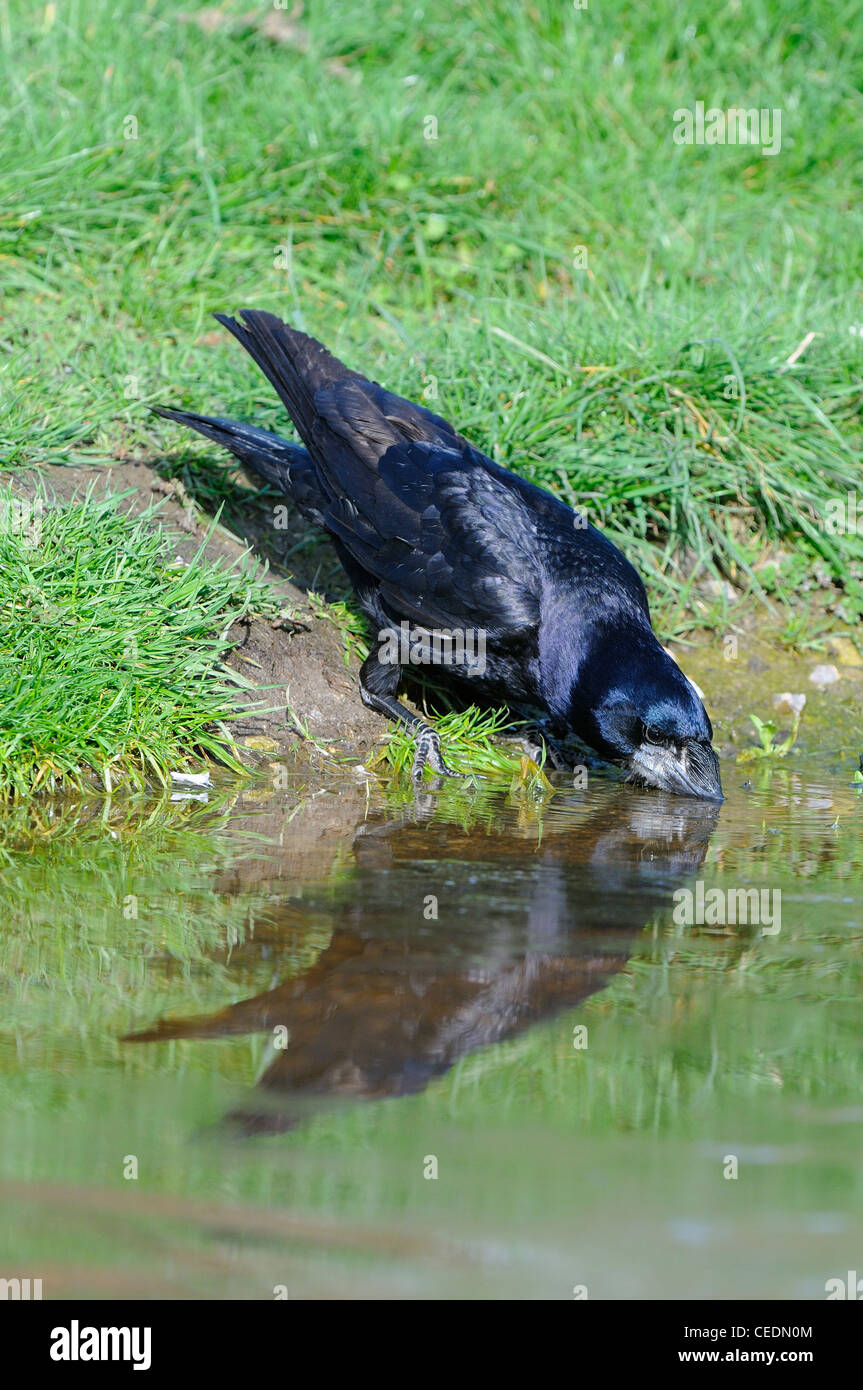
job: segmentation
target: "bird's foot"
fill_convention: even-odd
[[[429,766],[436,775],[443,777],[458,777],[462,775],[447,767],[442,755],[440,737],[432,727],[423,723],[416,726],[416,746],[411,778],[417,783],[422,782],[425,767]]]

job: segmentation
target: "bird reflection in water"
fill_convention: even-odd
[[[511,815],[469,829],[418,808],[397,815],[383,811],[363,822],[352,835],[353,871],[326,902],[333,926],[330,942],[310,968],[270,990],[204,1017],[164,1020],[123,1040],[129,1042],[214,1038],[263,1032],[285,1037],[250,1098],[229,1116],[231,1126],[247,1134],[285,1132],[334,1099],[378,1099],[417,1093],[468,1054],[518,1036],[533,1025],[561,1014],[602,989],[623,968],[644,925],[672,908],[673,894],[701,865],[721,808],[716,804],[598,784],[587,799],[559,796],[544,820],[541,837],[520,830]],[[436,900],[437,919],[428,920],[430,900]]]

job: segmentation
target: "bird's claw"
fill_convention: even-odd
[[[444,777],[458,777],[462,775],[447,767],[442,755],[440,737],[432,727],[424,724],[419,727],[417,733],[415,754],[412,770],[412,777],[415,783],[422,782],[425,767],[429,766],[436,775]]]

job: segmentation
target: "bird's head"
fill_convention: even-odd
[[[571,693],[570,726],[604,758],[627,767],[632,782],[670,792],[717,801],[723,800],[718,759],[712,745],[712,726],[696,689],[650,633],[630,644],[615,643],[613,648],[596,651],[587,666],[587,690],[583,676]]]

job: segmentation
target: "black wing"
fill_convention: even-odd
[[[381,599],[396,616],[447,627],[480,626],[522,630],[538,621],[540,583],[535,551],[535,517],[505,483],[489,472],[485,461],[444,419],[349,370],[316,340],[294,330],[269,313],[246,310],[242,322],[217,315],[257,362],[282,398],[313,461],[325,503],[324,522],[356,564],[378,583]]]
[[[363,570],[377,580],[381,599],[394,615],[441,627],[486,627],[498,634],[528,629],[538,622],[542,579],[536,552],[536,520],[512,493],[471,457],[471,450],[448,450],[422,441],[392,444],[381,457],[376,471],[358,479],[347,451],[328,461],[327,483],[330,494],[324,521]]]
[[[377,582],[381,598],[393,615],[445,627],[486,627],[500,634],[521,632],[538,623],[544,587],[570,588],[577,608],[586,588],[602,590],[612,571],[636,607],[647,608],[641,581],[617,549],[592,527],[576,528],[576,514],[558,499],[495,464],[467,443],[447,421],[350,370],[315,340],[262,311],[243,310],[243,322],[217,315],[257,362],[286,405],[313,462],[323,499],[323,520],[351,561]]]

